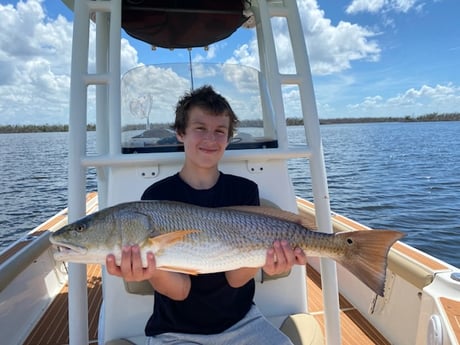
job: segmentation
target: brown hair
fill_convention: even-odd
[[[224,97],[214,91],[212,87],[208,85],[206,85],[186,93],[185,95],[180,98],[176,106],[176,114],[175,121],[173,128],[178,134],[183,135],[185,134],[185,130],[187,126],[189,117],[189,110],[193,107],[199,107],[213,115],[218,116],[228,116],[230,120],[229,123],[228,140],[232,137],[239,121],[228,102]]]

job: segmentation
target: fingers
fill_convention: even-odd
[[[152,252],[148,252],[147,255],[147,265],[146,269],[147,275],[149,278],[155,274],[156,272],[156,263],[154,254]]]
[[[132,278],[135,277],[142,277],[143,275],[142,259],[141,258],[140,250],[139,246],[136,245],[131,247],[127,251],[126,249],[126,272],[130,273]],[[123,257],[123,253],[122,254],[122,265],[124,264]],[[123,252],[125,251],[123,248]],[[123,266],[122,269],[123,271]]]
[[[267,274],[272,275],[285,273],[289,271],[295,264],[301,265],[305,265],[307,261],[307,257],[301,248],[292,249],[291,245],[287,241],[283,240],[281,241],[275,241],[272,248],[267,251],[266,262],[263,269]]]
[[[294,263],[295,259],[295,257],[293,251],[290,247],[287,241],[283,240],[284,241],[275,241],[273,248],[274,248],[276,261],[277,270],[281,271],[280,273],[285,271],[286,270],[290,269]]]
[[[307,263],[307,257],[303,250],[300,248],[296,247],[294,251],[295,259],[295,264],[302,265],[306,265]]]
[[[122,248],[121,261],[119,266],[116,265],[115,258],[113,255],[108,255],[106,261],[107,272],[110,274],[121,277],[127,281],[140,281],[148,279],[153,275],[156,269],[154,256],[151,252],[147,254],[147,267],[143,268],[141,253],[140,249],[138,245],[126,246]]]
[[[122,275],[120,267],[116,265],[116,263],[114,255],[110,254],[106,257],[106,267],[107,271],[109,274],[121,277]]]

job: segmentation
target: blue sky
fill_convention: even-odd
[[[460,12],[460,0],[298,0],[309,52],[320,118],[402,116],[417,116],[434,112],[441,113],[460,112],[460,28],[457,17]],[[72,25],[73,15],[60,0],[0,0],[0,124],[64,124],[68,122],[68,107]],[[253,47],[254,31],[241,29],[229,40],[211,45],[209,51],[194,49],[191,54],[194,61],[235,62],[258,67],[257,50]],[[151,50],[149,46],[123,34],[122,67],[124,71],[141,64],[188,61],[187,51]],[[288,48],[279,45],[280,56],[284,56],[283,50]]]

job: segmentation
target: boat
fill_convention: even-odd
[[[80,345],[95,344],[120,345],[145,343],[143,328],[152,310],[153,300],[152,289],[145,283],[127,283],[106,273],[103,267],[96,265],[68,264],[55,262],[48,235],[64,225],[94,211],[123,202],[138,200],[143,190],[152,183],[178,171],[183,158],[182,148],[165,125],[172,119],[172,109],[179,95],[193,86],[209,83],[227,97],[242,121],[238,134],[229,145],[220,167],[222,171],[244,176],[257,182],[264,203],[300,214],[316,222],[318,230],[329,233],[344,231],[378,231],[331,211],[318,117],[306,45],[296,0],[213,1],[209,0],[170,1],[158,0],[62,0],[74,13],[69,126],[69,160],[68,207],[7,248],[0,256],[0,333],[4,344],[63,344]],[[288,276],[269,279],[261,274],[257,274],[255,302],[266,317],[290,337],[294,344],[339,344],[458,345],[460,340],[460,269],[400,241],[390,249],[384,295],[379,296],[333,260],[310,257],[307,266],[295,266]],[[200,49],[230,36],[242,26],[255,31],[260,59],[260,69],[236,65],[187,63],[141,66],[120,75],[121,28],[134,37],[158,49]],[[291,145],[287,133],[283,90],[297,89],[305,131],[305,145]],[[287,167],[288,159],[306,159],[309,164],[313,197],[311,201],[296,196]],[[288,27],[292,67],[288,72],[281,72],[274,36],[274,23]],[[87,155],[86,140],[87,113],[90,106],[96,107],[96,155]],[[96,25],[96,72],[88,71],[90,25]],[[88,168],[97,170],[97,192],[87,194],[85,181]],[[95,87],[95,102],[87,95],[89,86]],[[166,81],[173,82],[174,88],[165,90]],[[153,96],[155,89],[162,94]]]

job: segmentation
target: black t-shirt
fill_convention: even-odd
[[[232,288],[227,282],[224,272],[191,276],[191,289],[188,297],[182,301],[175,301],[155,291],[154,311],[145,328],[146,336],[152,336],[167,332],[172,332],[202,334],[213,334],[222,332],[243,318],[250,309],[253,302],[255,284],[253,279],[240,288]],[[142,196],[141,200],[162,200],[179,201],[206,207],[219,207],[241,205],[259,205],[259,194],[257,184],[247,179],[232,175],[220,173],[217,183],[212,188],[204,190],[196,190],[183,181],[177,173],[152,185],[146,189]]]

